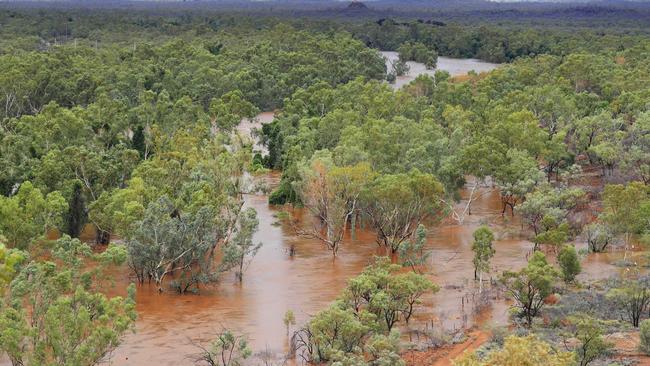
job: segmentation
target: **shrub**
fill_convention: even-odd
[[[576,276],[581,272],[581,268],[579,260],[577,253],[575,249],[572,245],[565,245],[561,250],[558,256],[558,262],[561,269],[562,275],[563,280],[568,283],[573,282]]]
[[[640,323],[640,344],[639,346],[640,350],[646,354],[650,355],[650,319],[646,319]]]

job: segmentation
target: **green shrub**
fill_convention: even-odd
[[[640,323],[640,343],[639,347],[641,351],[645,353],[650,355],[650,319],[646,319]]]

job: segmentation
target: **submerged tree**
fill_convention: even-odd
[[[253,208],[248,208],[240,213],[237,225],[232,235],[232,239],[223,247],[222,270],[228,270],[235,267],[235,275],[241,283],[243,279],[243,274],[250,262],[257,253],[261,247],[263,243],[253,243],[253,234],[257,231],[258,225],[258,221],[256,212]]]
[[[360,196],[372,174],[369,164],[362,163],[352,166],[336,167],[326,153],[322,158],[316,156],[309,166],[302,167],[302,181],[299,190],[303,203],[316,218],[318,222],[311,228],[305,229],[296,223],[295,228],[298,234],[307,237],[317,239],[325,244],[335,257],[350,222],[358,212]]]
[[[214,219],[215,215],[211,207],[203,207],[194,214],[177,212],[172,202],[164,196],[148,205],[143,220],[139,222],[133,236],[127,240],[126,245],[129,251],[129,264],[141,283],[147,279],[154,280],[160,291],[165,278],[169,275],[174,275],[174,286],[180,293],[184,293],[192,287],[215,281],[218,273],[214,261],[214,248],[216,241],[216,228]]]
[[[372,227],[377,233],[377,244],[390,249],[392,253],[398,252],[402,244],[411,238],[420,225],[424,220],[433,216],[441,210],[440,201],[444,191],[442,186],[432,175],[413,171],[407,174],[383,175],[378,177],[370,184],[363,197],[364,207]]]
[[[252,355],[252,351],[249,346],[246,336],[236,334],[230,330],[226,329],[217,335],[216,339],[207,347],[198,346],[201,350],[200,354],[194,356],[195,364],[199,365],[216,366],[242,366],[246,360]]]
[[[590,252],[598,253],[606,251],[608,246],[614,242],[614,236],[610,228],[607,226],[597,222],[586,225],[583,230],[583,232],[586,237],[586,239]]]
[[[490,268],[490,259],[495,255],[495,250],[492,245],[494,239],[494,235],[488,227],[482,226],[473,233],[474,241],[472,247],[474,254],[473,262],[474,268],[474,278],[479,280],[479,293],[482,293],[483,285],[483,273],[489,272]],[[478,278],[476,277],[478,272]]]
[[[431,251],[425,251],[427,230],[425,229],[424,225],[420,224],[417,229],[413,240],[408,240],[402,243],[398,252],[403,265],[410,267],[413,271],[417,271],[417,268],[425,265],[431,254]]]

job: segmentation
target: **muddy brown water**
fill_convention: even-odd
[[[127,335],[122,344],[112,355],[112,365],[175,365],[191,363],[187,356],[197,352],[196,343],[206,344],[220,329],[229,328],[247,335],[255,352],[266,350],[279,355],[288,351],[289,338],[282,319],[287,310],[293,310],[299,325],[305,323],[309,317],[325,307],[338,296],[349,278],[359,274],[374,255],[381,253],[374,241],[374,234],[366,230],[358,229],[355,241],[347,237],[335,261],[320,242],[296,237],[290,227],[278,224],[275,216],[280,209],[269,206],[265,195],[246,195],[246,206],[257,209],[260,225],[254,240],[263,242],[263,246],[246,271],[243,283],[239,284],[232,276],[225,276],[219,285],[200,294],[179,296],[170,292],[159,294],[152,285],[138,287],[136,333]],[[442,288],[438,293],[425,297],[411,329],[423,329],[431,324],[449,329],[472,325],[475,320],[470,293],[476,291],[473,279],[471,246],[473,231],[482,224],[488,224],[496,233],[496,254],[492,261],[493,273],[523,267],[532,248],[531,242],[518,238],[521,225],[517,218],[502,217],[498,192],[483,194],[473,205],[473,213],[460,225],[452,221],[445,221],[429,228],[427,248],[433,252],[427,267],[428,276]],[[585,272],[596,277],[602,277],[617,271],[610,263],[612,254],[586,260]],[[481,319],[496,324],[506,324],[508,317],[508,306],[501,296],[486,313],[482,313]],[[118,286],[125,286],[129,280],[125,272],[117,277]],[[291,245],[295,245],[296,253],[292,259],[288,253]],[[272,182],[277,181],[279,174],[273,173],[267,177]],[[463,296],[467,301],[463,309]]]
[[[268,205],[266,194],[245,195],[245,205],[257,211],[260,224],[254,239],[264,244],[245,272],[241,285],[232,275],[225,275],[216,287],[203,289],[200,294],[178,295],[170,291],[158,293],[153,285],[138,286],[136,332],[125,335],[122,343],[106,360],[113,365],[179,365],[192,364],[191,357],[198,351],[197,344],[207,345],[221,329],[228,328],[247,335],[254,352],[267,351],[279,355],[287,353],[289,337],[282,320],[286,311],[293,310],[299,326],[334,300],[345,286],[348,279],[360,273],[374,255],[381,254],[371,231],[358,229],[354,240],[348,236],[335,260],[321,242],[297,237],[291,228],[278,222],[276,215],[282,209]],[[432,254],[424,271],[441,288],[437,294],[426,296],[409,328],[420,330],[433,326],[454,329],[472,325],[475,321],[506,324],[508,317],[508,305],[501,295],[488,310],[475,315],[470,295],[477,290],[473,279],[471,243],[474,230],[483,224],[489,225],[496,235],[496,254],[492,261],[492,273],[523,267],[533,245],[521,237],[521,223],[517,217],[501,216],[501,203],[497,192],[484,187],[483,194],[472,204],[472,215],[467,216],[462,225],[450,219],[429,226],[427,248]],[[589,255],[584,262],[585,272],[581,277],[602,278],[614,273],[618,270],[610,264],[618,254]],[[125,288],[131,280],[127,268],[114,272],[115,288],[111,294],[125,294]],[[266,113],[256,121],[244,126],[248,132],[262,121],[270,121],[274,115]],[[279,181],[279,173],[273,172],[260,177],[273,186]],[[293,244],[296,254],[291,258],[288,250]],[[404,328],[404,337],[411,337]],[[461,194],[466,199],[467,191]]]

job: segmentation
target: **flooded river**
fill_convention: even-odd
[[[418,76],[424,74],[433,76],[437,70],[447,71],[452,76],[466,75],[469,71],[474,71],[478,73],[491,71],[500,65],[476,59],[459,59],[444,57],[438,57],[437,68],[433,70],[427,69],[424,64],[410,61],[406,63],[409,67],[409,72],[405,75],[397,77],[396,82],[392,84],[393,88],[398,89],[414,80]],[[398,53],[391,51],[384,51],[380,53],[386,58],[386,65],[388,71],[392,70],[392,62],[398,61]]]
[[[196,343],[207,344],[222,328],[229,328],[247,335],[255,352],[268,351],[280,356],[288,351],[289,338],[282,319],[286,311],[291,310],[296,314],[297,325],[303,324],[314,314],[325,307],[338,296],[349,278],[357,275],[379,251],[372,232],[359,229],[355,240],[347,237],[336,260],[320,242],[297,237],[291,228],[278,222],[275,216],[281,208],[269,206],[265,195],[245,195],[246,206],[257,209],[260,225],[254,239],[264,244],[245,274],[242,285],[231,275],[225,276],[216,288],[203,291],[200,295],[177,295],[171,292],[159,294],[152,285],[138,288],[136,334],[127,334],[123,343],[111,356],[112,365],[169,365],[190,364],[188,356],[197,352]],[[533,244],[520,238],[521,223],[516,218],[502,217],[498,192],[486,191],[473,204],[472,214],[460,225],[450,219],[429,227],[428,248],[432,253],[427,269],[428,274],[441,288],[438,293],[425,298],[411,329],[421,329],[431,324],[453,330],[472,324],[475,316],[469,303],[463,308],[464,300],[471,301],[469,294],[476,291],[473,279],[471,243],[473,231],[482,224],[490,225],[498,239],[495,243],[496,254],[492,262],[495,273],[524,266]],[[507,305],[501,296],[487,312],[479,316],[497,324],[505,324],[507,320]],[[587,268],[590,273],[612,273],[616,269],[606,260],[588,261],[598,268]],[[271,185],[277,184],[280,175],[275,172],[262,177]],[[118,275],[118,285],[124,287],[129,280],[126,270]],[[292,258],[288,252],[292,245],[296,250]],[[259,119],[270,120],[268,113]]]
[[[260,224],[254,239],[264,244],[246,272],[241,284],[231,275],[226,275],[216,287],[204,290],[198,295],[178,295],[170,291],[159,294],[154,286],[138,286],[136,333],[125,336],[123,342],[110,356],[110,365],[153,365],[164,366],[192,364],[191,356],[198,351],[197,344],[207,345],[221,329],[228,328],[247,335],[255,352],[268,351],[279,356],[287,353],[289,338],[282,319],[286,311],[293,310],[298,325],[304,324],[312,315],[323,309],[340,294],[348,279],[358,274],[380,250],[375,242],[373,233],[359,229],[355,239],[346,238],[335,261],[321,242],[297,237],[291,228],[278,222],[276,215],[281,208],[268,206],[266,194],[245,195],[245,205],[257,211]],[[439,292],[424,298],[411,329],[422,329],[432,324],[447,329],[458,329],[472,324],[477,316],[499,325],[507,322],[507,304],[501,295],[488,311],[477,315],[472,311],[471,294],[476,292],[472,267],[472,233],[482,224],[488,224],[496,235],[496,254],[492,262],[494,276],[502,270],[524,267],[533,244],[521,237],[521,223],[518,218],[502,217],[498,192],[485,187],[472,206],[472,213],[461,225],[449,218],[429,226],[427,249],[432,253],[426,269],[427,275],[441,287]],[[613,254],[604,254],[597,257],[589,256],[585,261],[585,273],[602,278],[618,270],[611,265]],[[256,121],[243,123],[240,127],[242,133],[248,133],[260,123],[273,120],[273,113],[263,113]],[[130,281],[128,270],[115,271],[117,293],[121,294]],[[278,183],[280,176],[276,171],[259,177],[272,186]],[[291,258],[288,250],[293,246],[296,254]]]

